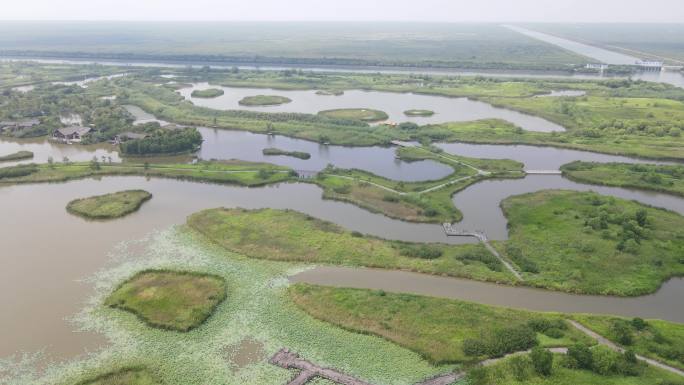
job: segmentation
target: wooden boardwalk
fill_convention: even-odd
[[[342,385],[371,385],[371,384],[340,372],[333,369],[323,368],[299,357],[296,353],[290,352],[287,348],[283,348],[274,355],[269,361],[272,364],[287,369],[298,369],[302,371],[286,385],[301,385],[305,384],[312,379],[316,377],[321,377]]]

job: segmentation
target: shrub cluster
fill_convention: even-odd
[[[0,179],[9,178],[20,177],[29,175],[38,171],[38,166],[35,164],[28,164],[24,165],[19,165],[11,167],[6,167],[0,168]]]
[[[500,357],[506,354],[518,351],[523,351],[531,348],[537,345],[536,333],[529,325],[520,325],[502,328],[495,330],[491,334],[482,336],[478,339],[466,339],[463,343],[463,350],[466,355],[471,356],[481,356]]]

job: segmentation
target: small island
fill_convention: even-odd
[[[245,97],[238,102],[240,105],[247,106],[272,106],[285,104],[291,102],[292,100],[286,97],[275,95],[258,95],[254,96],[249,96]]]
[[[196,90],[192,91],[191,95],[192,97],[201,98],[215,98],[224,95],[224,90],[220,89],[212,88],[210,89],[200,90]]]
[[[33,158],[34,154],[33,152],[29,151],[19,151],[14,153],[3,156],[0,156],[0,162],[11,161],[15,161]]]
[[[294,151],[289,151],[276,148],[266,148],[262,150],[263,155],[270,156],[288,156],[306,160],[311,158],[310,154],[306,152]]]
[[[327,117],[337,119],[358,120],[366,122],[374,122],[386,120],[390,117],[384,112],[379,110],[359,108],[348,108],[344,109],[336,109],[320,111],[318,114]]]
[[[144,203],[152,198],[152,194],[143,190],[129,190],[109,194],[73,200],[67,204],[67,211],[75,215],[90,219],[111,219],[125,216],[138,210]]]
[[[430,110],[422,109],[412,109],[404,111],[405,116],[420,117],[426,117],[434,115],[434,111]]]
[[[213,313],[215,309],[226,297],[226,288],[223,278],[212,275],[200,273],[159,270],[147,270],[137,274],[125,282],[106,299],[105,305],[131,312],[151,327],[186,332],[202,324]]]
[[[201,135],[197,129],[193,127],[170,129],[155,128],[153,125],[147,131],[141,134],[132,135],[128,134],[128,138],[133,137],[120,143],[121,155],[126,156],[141,157],[161,155],[176,155],[194,152],[199,149],[203,140]]]
[[[327,96],[340,96],[344,94],[344,91],[342,90],[318,90],[317,92],[316,90],[316,95]]]

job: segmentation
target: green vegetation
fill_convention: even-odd
[[[434,274],[467,277],[482,280],[515,283],[515,278],[480,244],[453,246],[442,244],[417,244],[385,240],[348,231],[334,224],[293,211],[268,209],[252,210],[223,208],[202,211],[189,216],[187,223],[190,227],[226,249],[254,258],[282,261],[292,261],[411,270]]]
[[[91,162],[72,163],[34,164],[0,168],[0,185],[28,183],[51,182],[60,182],[98,176],[137,175],[230,184],[234,184],[246,186],[259,186],[292,180],[291,169],[264,163],[257,163],[241,161],[204,161],[193,164],[180,164],[100,163],[92,160]]]
[[[627,349],[633,350],[637,354],[652,358],[678,368],[684,370],[684,324],[681,324],[658,320],[643,320],[639,318],[628,319],[618,317],[586,315],[572,315],[575,319],[590,329]]]
[[[468,372],[467,380],[469,385],[619,385],[680,385],[684,383],[678,375],[638,362],[631,362],[629,358],[601,347],[594,347],[589,353],[596,358],[597,364],[596,368],[586,369],[573,366],[573,359],[563,354],[553,354],[537,350],[537,356],[530,355],[516,355],[505,359],[490,366],[473,368]],[[538,368],[542,367],[546,370],[551,363],[549,374],[540,373]]]
[[[153,327],[186,332],[201,325],[212,314],[214,310],[226,297],[226,289],[224,280],[220,277],[204,274],[185,272],[151,270],[140,272],[125,282],[106,300],[105,305],[134,313],[142,320]]]
[[[360,108],[346,108],[342,109],[336,109],[321,111],[317,114],[335,119],[356,120],[367,122],[374,122],[386,120],[389,116],[385,112],[377,110]]]
[[[305,160],[310,159],[311,156],[312,155],[306,152],[294,151],[289,151],[276,148],[266,148],[262,150],[263,155],[272,156],[289,156]]]
[[[76,385],[161,385],[161,383],[145,369],[133,368],[135,369],[124,369],[98,376],[94,378],[80,382]]]
[[[242,98],[239,102],[240,105],[247,106],[271,106],[284,104],[292,102],[291,99],[282,96],[274,95],[258,95],[254,96],[249,96]]]
[[[29,159],[33,158],[34,154],[33,152],[29,151],[19,151],[14,153],[2,156],[0,156],[0,162],[9,161],[15,161],[20,160]]]
[[[380,336],[417,352],[433,363],[456,362],[473,362],[486,357],[497,357],[509,353],[528,349],[539,344],[543,346],[564,346],[580,341],[590,341],[583,334],[568,326],[558,314],[540,313],[488,306],[468,302],[407,294],[396,294],[370,290],[328,287],[304,284],[296,284],[289,288],[290,297],[301,309],[314,317],[352,331]]]
[[[344,94],[344,91],[342,90],[318,90],[317,92],[316,90],[316,95],[327,96],[340,96]]]
[[[584,183],[659,191],[677,195],[684,196],[684,166],[678,165],[659,165],[612,163],[601,163],[576,161],[562,166],[561,169],[565,177]]]
[[[496,244],[523,272],[523,276],[528,284],[559,290],[581,293],[632,296],[655,292],[668,277],[684,275],[684,217],[669,211],[645,206],[636,202],[603,196],[590,192],[548,190],[506,198],[501,205],[509,223],[509,240]]]
[[[168,129],[161,128],[152,132],[150,136],[140,139],[129,140],[120,144],[120,148],[123,155],[130,156],[144,156],[178,154],[197,151],[202,143],[202,137],[196,128]]]
[[[366,22],[344,23],[263,23],[259,22],[239,23],[151,23],[139,22],[113,23],[57,23],[51,28],[44,28],[35,22],[5,24],[0,30],[0,49],[9,56],[28,55],[36,56],[93,58],[127,60],[213,62],[252,65],[336,65],[479,68],[496,69],[550,69],[566,71],[573,69],[573,64],[585,64],[587,59],[565,50],[513,32],[497,24],[455,23],[386,23]],[[135,30],[135,37],[125,32]],[[18,44],[21,37],[27,42]]]
[[[67,204],[67,211],[73,214],[92,219],[109,219],[123,217],[138,210],[144,203],[152,198],[152,194],[143,190],[129,190],[119,192],[73,200]]]
[[[420,116],[425,117],[434,115],[434,111],[430,110],[422,109],[412,109],[404,111],[405,116]]]
[[[215,98],[224,95],[224,90],[215,88],[209,88],[211,89],[200,90],[196,90],[192,91],[191,95],[192,97],[201,98]]]

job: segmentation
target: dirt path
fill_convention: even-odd
[[[572,320],[567,320],[572,326],[594,339],[600,344],[608,347],[613,350],[621,353],[626,350],[611,341],[588,328],[576,321]],[[650,365],[666,370],[684,377],[684,371],[649,358],[640,355],[636,355],[636,358]]]
[[[520,281],[524,281],[524,279],[521,275],[512,265],[512,264],[502,257],[494,247],[487,241],[483,241],[484,246],[496,257],[497,257],[502,264]]]

